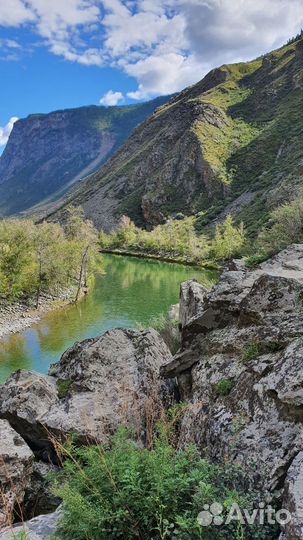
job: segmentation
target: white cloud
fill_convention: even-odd
[[[13,128],[14,123],[19,119],[16,117],[11,117],[9,121],[6,126],[2,127],[0,127],[0,146],[2,146],[6,144],[10,134]]]
[[[17,49],[21,48],[20,44],[16,41],[11,39],[1,39],[0,37],[0,49],[4,48],[5,49]]]
[[[114,106],[124,100],[124,95],[120,92],[115,92],[111,90],[110,90],[99,100],[100,104],[107,106]]]
[[[193,83],[201,78],[207,69],[204,65],[204,67],[191,56],[186,57],[180,54],[173,53],[169,53],[159,56],[151,56],[134,64],[125,66],[126,72],[136,78],[140,82],[137,90],[133,92],[128,92],[128,97],[139,100],[145,99],[152,95],[164,95],[176,92]]]
[[[28,8],[22,0],[2,0],[0,3],[0,25],[5,26],[10,26],[14,27],[19,26],[23,23],[33,21],[35,17],[31,10]]]
[[[127,95],[134,99],[144,99],[155,95],[175,92],[203,77],[208,69],[226,62],[247,60],[283,44],[291,36],[297,33],[303,25],[302,0],[50,0],[0,0],[0,23],[10,27],[29,23],[52,53],[69,61],[88,66],[110,66],[121,70],[137,79],[137,87]],[[114,96],[109,96],[108,100],[115,100]]]

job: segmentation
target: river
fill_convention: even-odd
[[[4,382],[10,374],[18,369],[34,370],[46,374],[50,365],[59,360],[62,353],[75,342],[102,334],[108,330],[117,327],[135,328],[138,324],[147,325],[152,317],[167,313],[170,306],[178,302],[180,282],[194,278],[208,287],[215,280],[215,274],[207,270],[197,270],[191,267],[163,262],[110,255],[102,255],[103,274],[96,276],[95,284],[91,292],[76,305],[70,305],[49,312],[37,323],[20,333],[8,336],[0,341],[0,382]]]

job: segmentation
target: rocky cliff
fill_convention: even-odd
[[[233,269],[224,272],[217,286],[209,292],[196,282],[183,283],[181,291],[182,348],[174,358],[162,368],[162,376],[169,378],[177,378],[181,399],[189,404],[181,426],[181,436],[182,444],[193,442],[209,457],[216,462],[229,461],[240,463],[254,476],[263,480],[264,492],[268,490],[292,516],[291,522],[285,525],[282,538],[286,540],[303,540],[303,521],[302,517],[303,497],[302,485],[303,469],[303,419],[302,415],[303,393],[303,245],[293,245],[253,272],[246,271],[242,263],[233,262]]]
[[[253,234],[266,219],[268,211],[294,194],[302,181],[303,167],[302,131],[303,127],[301,111],[303,104],[303,38],[252,62],[224,66],[209,73],[202,81],[180,93],[136,129],[130,138],[108,163],[76,190],[64,204],[56,219],[64,210],[64,205],[70,203],[83,205],[88,217],[92,218],[98,227],[106,229],[113,227],[122,214],[127,214],[139,225],[152,226],[162,222],[166,217],[179,211],[197,215],[201,226],[219,216],[226,210],[239,214]]]
[[[147,103],[125,107],[112,107],[108,108],[94,106],[53,112],[49,114],[35,114],[16,122],[4,152],[0,159],[0,217],[20,212],[48,199],[54,200],[60,196],[73,184],[99,168],[121,145],[129,136],[133,129],[169,98],[162,97]]]
[[[151,402],[154,415],[158,403],[166,406],[178,400],[186,404],[179,428],[181,446],[194,442],[204,456],[219,464],[226,461],[240,464],[277,505],[290,513],[292,519],[282,526],[280,540],[303,540],[302,493],[303,463],[303,245],[294,245],[253,271],[248,271],[242,261],[233,261],[231,268],[223,273],[218,283],[210,292],[194,280],[181,285],[180,306],[181,348],[174,358],[156,331],[113,330],[100,337],[76,344],[63,355],[59,363],[51,368],[48,376],[27,372],[16,372],[0,389],[0,404],[1,432],[5,434],[0,441],[0,479],[5,499],[10,505],[0,505],[2,523],[6,523],[7,511],[16,505],[16,499],[27,508],[29,497],[33,495],[33,481],[40,494],[45,476],[40,463],[52,461],[56,466],[56,455],[53,448],[54,440],[76,431],[83,442],[106,441],[120,424],[130,424],[140,433],[145,433]],[[31,519],[26,528],[39,538],[48,538],[48,534],[39,532],[48,527],[53,531],[58,520],[59,511],[44,519],[25,513]],[[45,501],[38,513],[54,502],[44,485],[40,499]],[[16,487],[13,493],[7,472],[14,477]],[[1,540],[11,538],[11,533],[7,531],[0,535]]]

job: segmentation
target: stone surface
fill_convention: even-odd
[[[28,446],[19,434],[14,431],[6,420],[0,420],[0,528],[11,523],[13,512],[21,513],[25,492],[29,485],[33,467],[34,455]]]
[[[195,280],[191,280],[181,284],[180,293],[180,323],[182,328],[189,325],[198,317],[202,310],[204,296],[209,291]]]
[[[59,470],[59,468],[52,464],[39,461],[35,461],[33,465],[33,472],[32,472],[29,484],[25,492],[24,501],[24,513],[27,520],[43,514],[48,514],[55,511],[62,501],[53,494],[53,486],[52,482]]]
[[[254,271],[247,271],[237,264],[238,270],[224,271],[218,284],[207,294],[201,294],[195,306],[197,317],[189,333],[185,324],[183,332],[182,348],[172,360],[161,369],[161,373],[170,379],[177,376],[181,399],[190,402],[181,427],[181,444],[193,441],[215,461],[229,459],[252,467],[264,480],[264,488],[278,492],[283,488],[284,478],[294,458],[303,447],[303,423],[302,419],[303,387],[303,245],[293,245]],[[187,314],[186,301],[183,305],[183,321],[193,313],[189,302]],[[226,381],[230,382],[230,391],[225,394],[220,389]],[[182,289],[189,290],[193,285],[190,283]]]
[[[13,527],[7,528],[0,533],[0,540],[15,540],[18,538],[26,540],[52,540],[57,528],[60,517],[60,507],[54,513],[38,516],[22,524],[17,525]]]
[[[16,430],[24,436],[39,457],[47,461],[56,459],[52,451],[51,436],[61,438],[72,432],[76,432],[83,442],[98,440],[102,442],[123,423],[130,424],[138,429],[143,428],[151,401],[155,404],[167,396],[172,386],[162,382],[159,375],[160,366],[171,360],[171,353],[158,333],[153,330],[140,331],[116,329],[111,331],[100,337],[77,343],[63,355],[59,363],[51,367],[49,377],[30,372],[18,372],[12,375],[1,388],[0,416],[9,420]]]
[[[283,508],[289,511],[291,518],[289,522],[283,526],[284,532],[280,540],[302,540],[303,536],[303,451],[300,451],[293,461],[288,471],[285,484],[283,503]]]

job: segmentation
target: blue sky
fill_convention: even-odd
[[[199,80],[212,68],[223,63],[246,60],[279,46],[303,27],[303,0],[96,0],[0,0],[0,150],[4,147],[15,119],[37,112],[48,112],[53,110],[91,104],[115,105],[141,101],[178,91]]]

